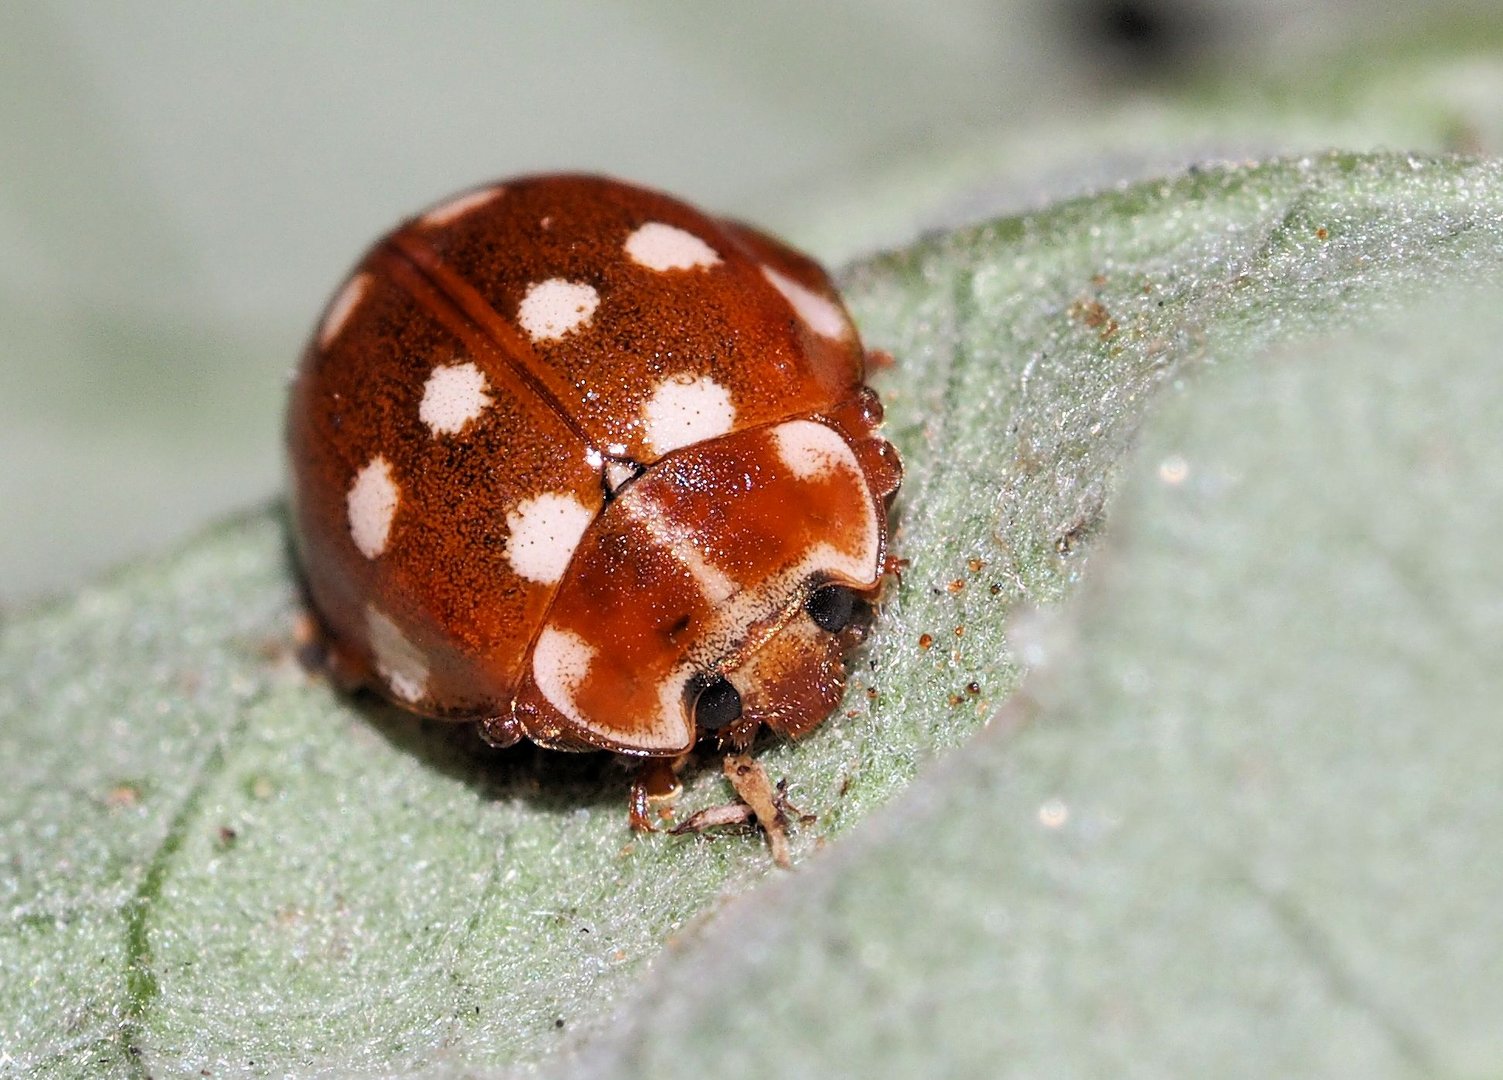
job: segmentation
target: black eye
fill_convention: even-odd
[[[727,679],[719,677],[705,684],[695,699],[694,713],[697,726],[703,730],[714,731],[721,729],[738,719],[742,713],[742,703],[739,693]]]
[[[860,601],[853,590],[839,585],[827,585],[816,590],[809,596],[805,606],[809,615],[818,626],[831,633],[838,633],[850,625],[856,614]]]

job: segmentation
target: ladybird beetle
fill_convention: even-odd
[[[827,275],[814,262],[763,233],[647,189],[595,176],[552,175],[516,179],[463,193],[402,224],[370,249],[327,307],[293,379],[288,420],[294,541],[331,672],[424,716],[477,722],[490,744],[610,751],[647,760],[633,784],[631,824],[648,829],[647,800],[676,786],[664,768],[706,737],[728,750],[744,750],[762,726],[791,737],[810,731],[836,707],[844,685],[843,654],[862,636],[887,566],[887,509],[902,474],[894,448],[877,434],[882,406],[863,380],[867,354]]]

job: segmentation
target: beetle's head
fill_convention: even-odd
[[[663,756],[684,752],[704,736],[737,748],[748,744],[762,724],[794,736],[812,729],[837,706],[844,684],[843,654],[864,636],[882,577],[886,550],[886,504],[897,483],[896,461],[887,444],[868,434],[854,438],[836,423],[816,418],[790,420],[701,442],[667,455],[618,492],[581,539],[533,649],[531,669],[518,698],[517,710],[533,739],[597,746],[640,755]]]

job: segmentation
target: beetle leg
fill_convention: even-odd
[[[480,720],[479,731],[482,738],[489,745],[496,748],[504,748],[512,746],[524,738],[526,733],[519,719],[509,712]]]
[[[306,671],[323,675],[340,692],[349,693],[369,685],[372,680],[372,673],[368,665],[330,636],[308,610],[298,615],[294,624],[293,637],[297,657]]]
[[[659,807],[659,816],[667,816],[671,809],[671,805],[682,789],[676,774],[689,755],[681,755],[675,758],[649,758],[639,767],[634,775],[629,794],[629,823],[633,831],[646,832],[657,831],[651,820],[650,812],[654,806]]]

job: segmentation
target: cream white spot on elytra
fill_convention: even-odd
[[[721,261],[717,253],[703,240],[689,232],[661,222],[650,222],[636,229],[626,240],[624,248],[631,260],[649,269],[660,272],[710,267]]]
[[[729,391],[710,377],[681,374],[669,378],[660,383],[643,406],[644,437],[653,451],[661,455],[676,449],[725,434],[733,428],[736,413]]]
[[[361,272],[349,279],[328,307],[320,327],[318,337],[320,348],[327,348],[340,333],[368,291],[372,280],[369,273]]]
[[[771,432],[780,460],[794,476],[801,480],[810,480],[844,469],[860,477],[859,467],[849,446],[841,436],[824,424],[806,420],[794,420],[775,426]]]
[[[464,193],[434,207],[423,214],[420,220],[424,226],[440,226],[449,224],[491,202],[502,193],[502,187],[488,187]]]
[[[373,605],[367,605],[367,628],[368,638],[378,672],[396,697],[409,703],[416,702],[426,695],[430,671],[427,660],[423,653],[409,641],[393,621]]]
[[[385,551],[400,497],[390,464],[383,456],[378,455],[358,472],[347,494],[347,515],[352,539],[362,554],[373,560]]]
[[[599,303],[599,296],[595,289],[587,284],[559,279],[551,279],[530,284],[518,310],[518,322],[535,342],[556,340],[590,322]]]
[[[419,407],[419,417],[435,436],[458,433],[469,422],[479,417],[492,400],[487,392],[485,376],[473,362],[434,367],[427,380]]]
[[[553,584],[561,579],[583,534],[593,519],[595,511],[569,494],[549,492],[525,500],[507,515],[508,537],[506,547],[507,557],[514,570],[525,579],[543,584]]]
[[[596,651],[582,637],[570,631],[547,626],[539,636],[533,648],[532,667],[533,679],[545,699],[566,718],[584,727],[591,727],[575,703],[575,694],[589,672]]]
[[[799,318],[814,332],[829,339],[840,340],[846,338],[851,329],[840,307],[830,299],[808,288],[768,266],[763,265],[762,270],[764,276],[787,300]]]

